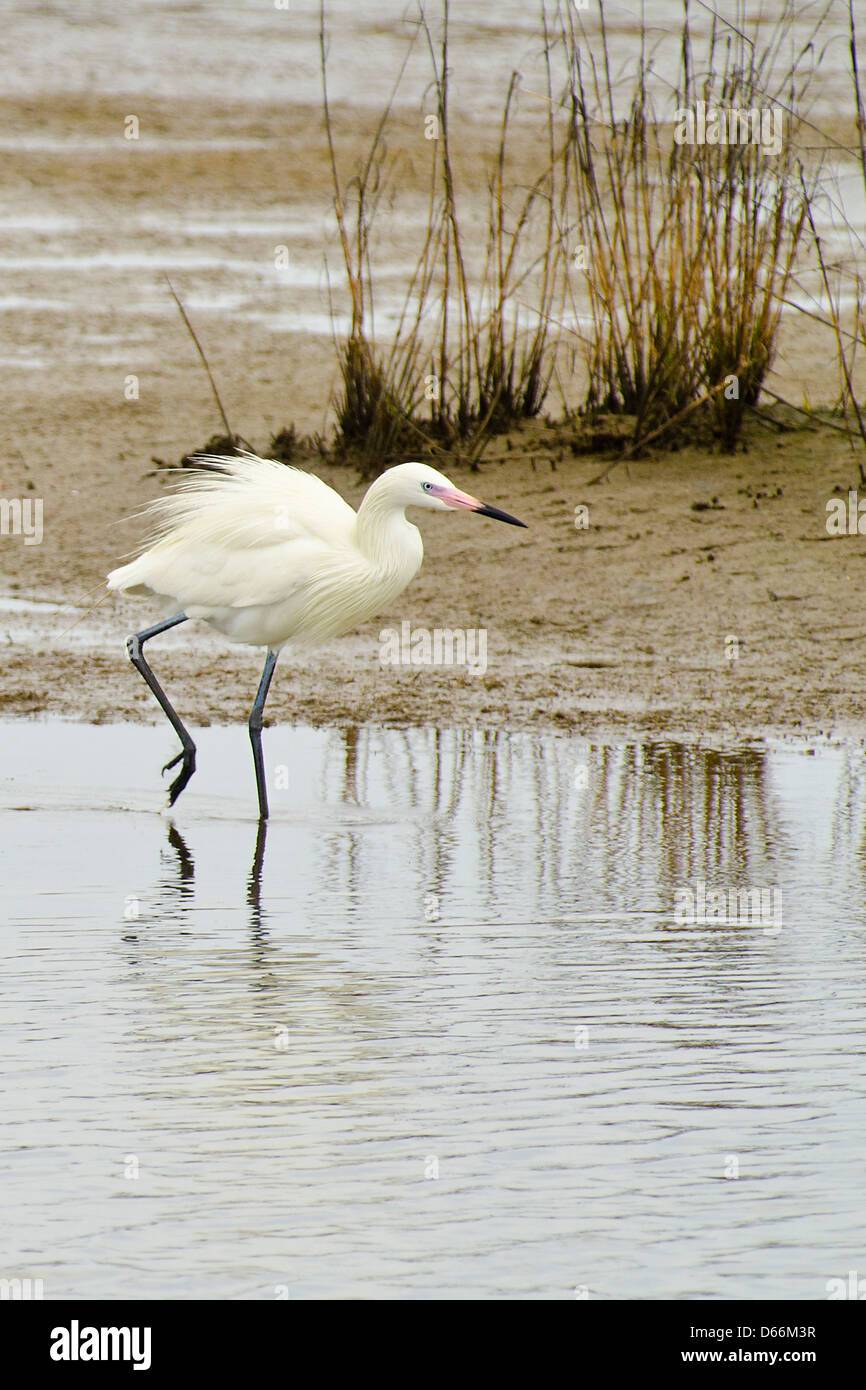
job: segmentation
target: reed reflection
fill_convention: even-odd
[[[777,881],[779,858],[790,849],[768,776],[767,752],[762,748],[722,750],[663,740],[607,745],[559,737],[510,735],[494,730],[361,730],[335,732],[343,769],[341,800],[400,821],[399,839],[390,833],[387,844],[402,866],[396,877],[404,899],[414,896],[413,915],[421,921],[431,894],[460,913],[513,918],[518,901],[524,919],[589,901],[613,912],[631,904],[654,881],[668,903],[676,886],[695,880],[733,885],[768,885]],[[326,835],[327,874],[347,901],[377,890],[388,895],[385,853],[372,829],[347,838],[345,824]]]
[[[451,918],[537,921],[582,907],[610,913],[659,907],[647,901],[647,884],[654,885],[665,909],[676,888],[699,879],[709,884],[767,886],[778,882],[780,858],[791,851],[768,774],[768,753],[762,748],[723,750],[662,740],[602,745],[555,735],[509,735],[496,730],[382,729],[354,726],[330,731],[315,779],[315,797],[324,812],[310,852],[283,846],[292,870],[293,901],[332,918],[337,929],[375,902],[383,918],[430,924],[430,901]],[[186,919],[194,895],[195,863],[187,842],[172,822],[168,832],[171,873],[162,873],[156,891],[160,914],[171,920]],[[252,941],[264,946],[270,917],[286,910],[286,900],[269,904],[266,887],[267,824],[257,825],[244,897]],[[283,824],[270,829],[282,839],[302,832]],[[848,796],[864,800],[860,783]]]

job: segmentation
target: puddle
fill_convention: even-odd
[[[577,1288],[600,1298],[826,1298],[826,1281],[863,1265],[863,1197],[866,782],[862,752],[836,747],[771,744],[733,750],[650,742],[601,746],[554,735],[437,731],[268,729],[265,742],[273,814],[266,838],[257,834],[252,771],[244,727],[199,730],[199,771],[170,819],[162,810],[159,768],[175,747],[161,728],[20,723],[2,725],[1,837],[4,940],[1,1212],[5,1274],[43,1278],[46,1298],[57,1297],[294,1297],[573,1297]],[[683,891],[763,890],[780,894],[780,920],[682,922]]]

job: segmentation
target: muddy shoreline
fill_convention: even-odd
[[[470,516],[421,518],[426,554],[421,574],[390,613],[318,651],[283,655],[267,711],[270,722],[432,724],[498,728],[555,727],[587,734],[634,730],[671,737],[703,734],[736,740],[772,732],[811,733],[856,730],[866,709],[866,678],[859,652],[866,639],[866,617],[854,599],[866,557],[866,537],[827,535],[827,502],[852,481],[852,459],[843,441],[804,427],[737,458],[678,455],[618,465],[603,484],[587,485],[598,472],[598,459],[552,458],[540,429],[532,450],[472,472],[455,470],[455,482],[514,512],[529,524],[522,533]],[[152,620],[148,603],[112,598],[66,633],[84,607],[6,615],[0,701],[2,713],[99,721],[160,719],[159,711],[125,657],[124,637]],[[183,713],[194,724],[241,720],[251,704],[260,665],[258,652],[231,646],[196,623],[153,644],[150,657]],[[63,605],[101,575],[126,546],[92,542],[92,563],[76,563],[74,536],[89,524],[87,503],[66,516],[63,547],[30,547],[5,539],[6,592]],[[486,631],[486,668],[382,664],[380,633],[408,623],[415,628]],[[318,466],[317,471],[356,503],[364,489],[346,469]],[[146,470],[134,491],[144,496],[172,483]],[[574,527],[577,506],[588,508],[586,530]],[[64,555],[63,578],[52,576],[53,562]],[[46,498],[46,536],[56,523]],[[121,528],[132,543],[138,523]]]

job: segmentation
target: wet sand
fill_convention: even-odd
[[[712,731],[737,738],[764,729],[843,732],[860,721],[866,704],[866,681],[859,652],[866,639],[866,615],[854,600],[866,556],[866,537],[826,535],[826,503],[835,485],[852,482],[852,465],[844,444],[808,428],[783,436],[759,454],[709,459],[691,453],[617,466],[604,484],[589,486],[599,460],[564,458],[539,435],[532,454],[457,474],[454,481],[506,507],[529,524],[524,533],[473,516],[424,517],[425,567],[396,608],[357,633],[314,653],[283,658],[268,706],[270,721],[440,723],[512,728],[551,725],[587,731],[632,727],[674,734]],[[102,721],[161,717],[126,657],[122,638],[151,620],[148,604],[114,599],[63,637],[57,633],[77,617],[74,610],[3,614],[2,701],[4,712]],[[79,496],[46,497],[46,534],[62,535],[63,545],[5,545],[14,593],[59,600],[97,581],[136,526],[92,528],[93,509],[112,499],[119,512],[168,485],[139,467],[123,486],[85,476]],[[250,706],[260,663],[259,652],[237,648],[193,624],[151,646],[151,658],[185,715],[196,724],[240,719]],[[381,664],[379,633],[406,621],[416,627],[487,629],[487,671]],[[364,491],[345,470],[319,467],[317,471],[356,502]],[[589,506],[589,529],[574,529],[574,508]]]

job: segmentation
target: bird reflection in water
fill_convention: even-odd
[[[266,819],[259,818],[254,853],[248,881],[246,898],[250,911],[250,922],[254,941],[264,944],[266,937],[261,902],[261,880],[266,846],[268,823]]]
[[[193,902],[195,883],[195,863],[191,852],[184,838],[173,821],[169,821],[167,837],[170,853],[161,852],[163,871],[158,886],[158,900],[161,917],[183,923]]]
[[[168,823],[167,841],[171,851],[169,872],[164,874],[159,885],[159,906],[161,919],[184,920],[193,905],[195,882],[195,862],[186,840],[174,821]],[[261,818],[257,824],[257,831],[246,891],[252,942],[257,947],[264,948],[268,942],[265,915],[262,908],[261,894],[262,876],[267,838],[267,822]],[[170,858],[163,852],[163,862]]]

